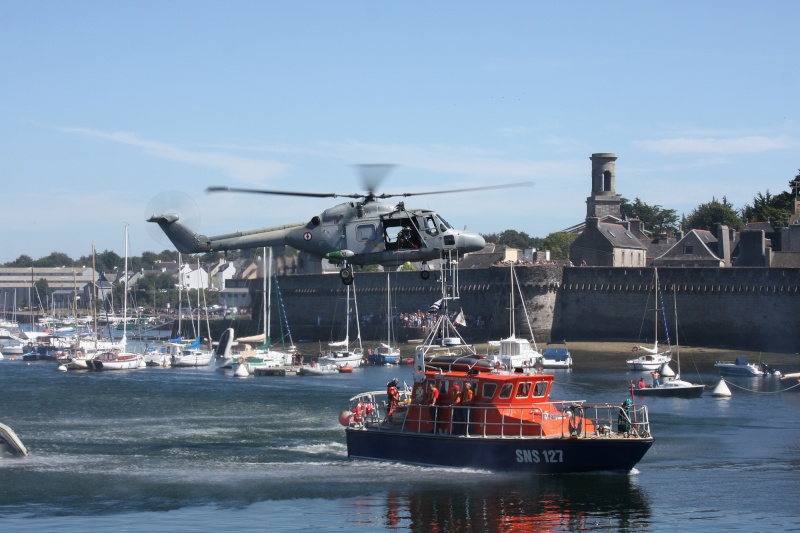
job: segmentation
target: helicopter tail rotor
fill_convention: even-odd
[[[201,219],[199,208],[190,195],[180,191],[164,191],[151,199],[145,208],[144,217],[145,221],[155,217],[178,220],[184,225],[197,229],[200,225]],[[162,230],[155,224],[146,224],[147,230],[151,238],[161,245],[169,247],[174,244]]]

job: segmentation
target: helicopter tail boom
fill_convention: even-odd
[[[303,223],[290,224],[274,227],[209,237],[195,232],[179,221],[179,217],[174,214],[152,215],[147,221],[158,224],[179,252],[184,253],[202,253],[218,251],[245,249],[266,246],[279,246],[287,243],[287,234],[294,229],[304,227]]]

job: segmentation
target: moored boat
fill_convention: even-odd
[[[561,473],[603,471],[629,471],[637,464],[653,443],[646,406],[634,406],[630,399],[621,405],[591,404],[584,401],[551,401],[550,396],[554,375],[532,372],[482,371],[464,371],[425,367],[425,371],[415,372],[413,387],[402,390],[398,408],[391,420],[386,420],[385,391],[364,392],[351,398],[349,408],[340,414],[339,419],[345,430],[349,458],[464,468],[463,467],[531,473]],[[436,389],[439,398],[455,398],[454,392],[465,389],[467,384],[474,393],[473,404],[463,405],[446,400],[431,405],[426,391]],[[423,356],[419,353],[414,365],[423,368]]]
[[[542,355],[542,360],[541,367],[547,369],[567,369],[572,367],[572,358],[565,340],[563,343],[549,343],[546,347],[544,352]]]
[[[767,375],[779,375],[781,373],[762,363],[758,364],[748,362],[747,358],[743,356],[738,356],[734,361],[719,361],[715,362],[714,367],[719,371],[720,375],[727,376],[754,377],[761,377]]]

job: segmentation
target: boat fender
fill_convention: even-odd
[[[341,425],[346,427],[350,425],[351,412],[346,410],[340,413],[339,417],[339,421]]]

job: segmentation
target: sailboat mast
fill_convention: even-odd
[[[658,269],[654,268],[654,342],[657,343],[658,341],[658,277],[657,270]]]
[[[123,309],[123,331],[122,342],[124,346],[127,346],[126,332],[127,328],[127,308],[128,286],[128,226],[126,223],[125,228],[124,251],[125,255],[123,276],[124,280]]]
[[[513,263],[510,266],[510,284],[511,282],[510,301],[509,317],[510,325],[510,337],[513,338],[515,337],[515,321],[514,308],[515,304],[514,297],[514,278]]]
[[[271,310],[271,285],[270,280],[272,272],[272,247],[269,248],[269,256],[268,260],[266,256],[266,246],[264,250],[265,254],[265,261],[267,261],[265,274],[265,291],[267,296],[266,307],[264,311],[265,321],[265,333],[266,331],[265,343],[269,341],[271,342],[271,322],[270,318]]]

